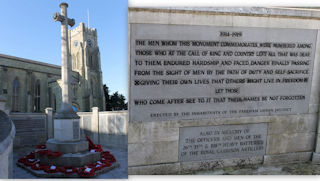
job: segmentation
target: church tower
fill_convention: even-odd
[[[79,85],[72,86],[75,102],[79,103],[79,105],[73,105],[80,111],[91,111],[91,107],[99,107],[100,112],[105,110],[105,98],[103,90],[102,76],[100,54],[97,39],[97,32],[95,28],[91,28],[85,27],[85,23],[80,23],[80,25],[74,29],[69,31],[69,46],[72,67],[72,71],[79,73],[79,77],[74,77],[79,80]]]

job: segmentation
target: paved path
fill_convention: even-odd
[[[118,163],[120,163],[120,167],[112,170],[104,174],[98,175],[96,178],[102,179],[107,178],[120,178],[124,179],[128,178],[128,170],[127,153],[127,149],[123,148],[103,147],[103,151],[108,151],[116,157]],[[19,167],[15,164],[19,158],[20,158],[28,154],[33,150],[34,150],[34,147],[25,147],[18,149],[14,149],[13,159],[14,159],[13,177],[14,179],[23,178],[38,178],[25,170]]]

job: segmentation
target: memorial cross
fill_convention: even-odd
[[[61,3],[60,6],[61,10],[61,14],[58,13],[60,12],[56,12],[53,17],[55,22],[56,21],[60,21],[61,23],[61,55],[62,61],[61,74],[62,86],[61,84],[62,94],[62,101],[60,110],[57,113],[55,117],[58,118],[71,119],[75,118],[79,118],[72,108],[71,95],[71,88],[70,84],[71,80],[70,81],[71,76],[70,71],[71,73],[71,66],[69,53],[68,36],[68,24],[72,27],[75,23],[75,19],[69,19],[67,15],[67,11],[68,5],[67,3]]]

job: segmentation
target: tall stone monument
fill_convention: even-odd
[[[75,19],[69,19],[67,15],[67,11],[68,3],[61,3],[60,6],[61,10],[61,14],[57,13],[54,14],[54,21],[61,21],[61,53],[62,65],[61,69],[62,93],[62,99],[61,108],[55,116],[54,123],[54,138],[47,141],[47,145],[48,149],[55,151],[60,151],[64,153],[74,153],[88,150],[88,142],[85,140],[80,140],[80,118],[74,111],[72,107],[71,96],[71,90],[70,77],[71,65],[69,52],[68,37],[68,24],[72,27],[75,23]]]

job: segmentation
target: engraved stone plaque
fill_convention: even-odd
[[[204,26],[144,24],[130,24],[130,100],[129,104],[130,116],[130,121],[150,121],[173,120],[200,119],[223,117],[230,117],[268,115],[283,115],[304,113],[308,112],[314,58],[316,46],[317,30],[274,28],[226,27]]]
[[[267,123],[261,123],[257,124],[228,125],[211,126],[199,127],[188,127],[180,128],[179,143],[179,161],[202,161],[219,159],[230,158],[242,158],[256,156],[263,156],[265,153],[266,147],[267,127]]]
[[[80,137],[80,127],[79,123],[80,125],[79,121],[75,120],[77,121],[73,121],[73,139],[79,139]]]

